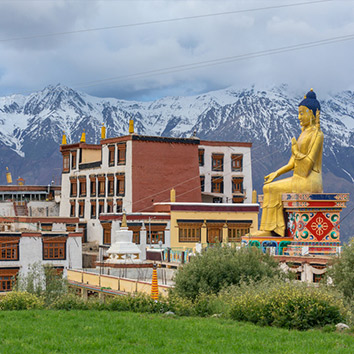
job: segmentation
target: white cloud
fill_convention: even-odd
[[[204,61],[250,53],[354,33],[354,8],[351,1],[334,1],[294,7],[280,8],[171,22],[26,40],[0,42],[0,95],[18,92],[27,93],[58,82],[72,86],[77,84]],[[325,46],[237,61],[231,63],[160,75],[153,75],[138,79],[132,78],[103,83],[95,86],[80,86],[81,90],[96,95],[141,99],[174,94],[192,94],[233,85],[246,88],[253,84],[273,84],[286,83],[302,92],[313,86],[319,91],[325,92],[335,89],[345,89],[353,87],[353,40]],[[247,1],[140,1],[15,1],[2,3],[0,14],[0,39],[76,30],[150,21],[279,5],[278,1]],[[288,0],[289,4],[296,1]]]

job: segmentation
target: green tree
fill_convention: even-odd
[[[43,265],[38,262],[31,265],[30,264],[27,274],[22,276],[18,276],[14,290],[19,291],[25,291],[43,298],[46,305],[50,304],[62,295],[68,291],[67,281],[61,276],[63,275],[57,273],[57,270],[50,265]]]
[[[183,297],[194,300],[200,293],[216,294],[223,288],[230,285],[238,285],[242,281],[248,282],[251,279],[256,282],[266,278],[280,277],[285,274],[279,269],[278,264],[273,257],[265,254],[253,247],[251,248],[247,247],[239,249],[232,248],[227,246],[217,247],[218,246],[209,248],[201,253],[192,258],[190,262],[186,264],[177,271],[175,278],[175,288],[173,292],[177,295]]]
[[[342,247],[342,251],[339,257],[334,259],[332,266],[329,270],[328,274],[331,278],[336,288],[343,294],[346,299],[350,301],[354,301],[354,239],[348,244]]]

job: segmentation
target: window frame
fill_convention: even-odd
[[[65,237],[59,237],[53,236],[55,237],[43,237],[42,240],[42,259],[45,260],[66,260],[66,250],[67,238]]]
[[[126,161],[126,143],[121,143],[117,144],[117,165],[125,165]]]
[[[110,167],[115,166],[115,145],[109,145],[108,148],[108,166]]]
[[[69,152],[65,152],[64,154],[63,152],[63,173],[67,173],[70,172],[70,154]]]
[[[211,162],[212,171],[223,172],[224,170],[224,154],[220,153],[213,153],[211,157],[212,161]]]
[[[199,166],[204,166],[205,162],[205,157],[204,159],[205,154],[205,150],[203,149],[198,149],[198,156]]]
[[[243,170],[243,154],[232,154],[231,157],[231,171],[234,172],[242,172]],[[239,165],[241,166],[238,166],[238,162],[240,162]]]
[[[212,176],[211,179],[211,191],[212,193],[216,193],[220,194],[224,193],[224,180],[223,176]]]
[[[19,246],[20,238],[18,237],[0,237],[0,261],[18,261],[19,259]]]
[[[201,242],[201,231],[203,223],[199,222],[194,222],[190,221],[192,222],[179,222],[178,225],[178,239],[180,243],[194,243]]]

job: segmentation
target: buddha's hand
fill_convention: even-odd
[[[292,151],[292,153],[295,157],[299,151],[298,148],[296,138],[293,137],[291,141],[292,145],[291,149]]]
[[[273,172],[263,178],[265,179],[264,185],[265,184],[271,183],[277,176],[278,178],[277,172]]]

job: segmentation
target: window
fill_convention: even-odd
[[[72,151],[71,154],[71,167],[72,169],[76,169],[77,161],[77,153],[76,151]]]
[[[114,175],[112,174],[107,176],[108,180],[108,196],[113,196],[114,194]]]
[[[111,230],[112,224],[110,223],[104,223],[102,224],[103,230],[103,244],[111,244]]]
[[[223,177],[221,176],[216,176],[212,177],[212,185],[211,192],[214,193],[223,193]]]
[[[199,166],[204,166],[204,149],[200,149],[198,150],[199,162]]]
[[[84,176],[79,176],[79,193],[80,197],[85,197],[86,195],[86,177]]]
[[[233,177],[232,180],[232,193],[243,193],[243,178],[241,177]]]
[[[78,205],[79,203],[79,218],[84,218],[85,208],[84,209],[85,205],[85,201],[83,200],[79,200]]]
[[[205,190],[205,176],[200,176],[201,191],[202,192],[206,191]]]
[[[45,237],[47,238],[43,238],[43,259],[46,260],[51,260],[60,259],[64,260],[66,257],[66,238],[64,237]]]
[[[63,170],[64,174],[65,172],[69,172],[70,171],[69,158],[70,158],[69,153],[65,153],[64,155],[63,153]]]
[[[91,214],[91,219],[95,219],[96,217],[96,200],[91,200],[91,209],[90,216]]]
[[[313,274],[313,282],[316,283],[320,282],[322,280],[323,276],[323,274]]]
[[[96,177],[94,176],[90,176],[90,195],[91,197],[95,197],[96,195]]]
[[[70,178],[70,197],[76,197],[77,195],[77,179],[75,178]]]
[[[109,166],[114,166],[115,164],[115,147],[113,144],[112,146],[108,146],[109,152]]]
[[[117,163],[123,165],[125,164],[126,158],[126,144],[124,143],[122,144],[118,144],[117,147],[118,148],[117,155]]]
[[[163,243],[165,243],[164,231],[166,227],[166,225],[157,225],[151,224],[151,226],[147,227],[146,233],[147,243],[148,244],[158,244],[160,240]],[[150,240],[150,233],[151,235],[151,243]]]
[[[179,242],[200,242],[201,240],[201,231],[202,223],[178,223],[179,231]]]
[[[104,198],[105,194],[105,178],[104,176],[100,176],[99,178],[98,176],[98,180],[99,196],[103,196]]]
[[[13,260],[18,260],[19,258],[19,238],[11,237],[1,237],[0,240],[0,261]]]
[[[233,196],[232,199],[232,203],[243,203],[244,201],[244,197],[242,196]]]
[[[107,202],[107,213],[113,213],[113,201],[112,199],[108,199]]]
[[[13,284],[15,280],[15,276],[16,277],[19,270],[18,268],[14,269],[15,268],[1,268],[0,271],[0,292],[11,291],[13,287]]]
[[[231,157],[231,170],[234,171],[241,172],[243,167],[243,155],[241,154],[232,154]]]
[[[123,200],[121,199],[117,199],[116,202],[116,211],[117,213],[121,213],[123,210]]]
[[[102,213],[104,213],[104,200],[99,200],[99,215]]]
[[[250,232],[250,228],[251,224],[247,223],[243,224],[242,222],[241,224],[235,223],[228,223],[228,241],[231,242],[241,242],[241,237],[244,236]]]
[[[52,224],[46,223],[41,223],[41,230],[44,231],[52,231]]]
[[[66,224],[66,231],[69,232],[75,232],[76,230],[76,224]]]
[[[71,200],[70,203],[70,217],[75,217],[76,215],[76,209],[75,200]]]
[[[119,173],[121,174],[116,174],[117,184],[116,189],[117,187],[116,192],[117,196],[124,196],[125,194],[125,174],[123,173]]]
[[[224,155],[222,154],[212,154],[212,170],[215,171],[223,171],[223,161]]]
[[[141,226],[139,225],[129,225],[128,223],[128,226],[129,230],[133,231],[133,233],[132,242],[136,244],[140,244],[140,234]]]
[[[222,242],[222,232],[223,224],[215,223],[209,223],[211,224],[207,224],[207,242],[210,243],[217,243]]]

